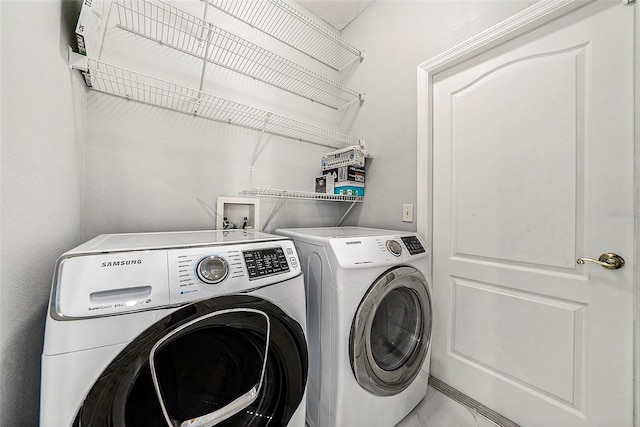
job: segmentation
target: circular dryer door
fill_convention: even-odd
[[[389,270],[380,276],[369,289],[360,304],[354,317],[350,334],[350,356],[352,369],[357,381],[361,386],[375,395],[386,396],[397,394],[407,388],[418,375],[425,360],[430,342],[432,319],[431,299],[426,280],[422,274],[413,267],[401,266]]]
[[[162,319],[143,333],[120,353],[98,379],[88,394],[77,415],[74,426],[180,427],[213,426],[285,426],[299,405],[304,394],[307,375],[307,351],[303,330],[299,324],[270,302],[250,296],[227,296],[191,304]]]

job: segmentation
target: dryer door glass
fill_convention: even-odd
[[[377,395],[387,396],[399,393],[408,387],[418,375],[424,363],[430,343],[432,314],[431,309],[431,299],[426,280],[420,272],[412,267],[403,266],[391,269],[379,277],[369,289],[360,304],[353,320],[350,336],[350,354],[352,370],[359,384],[364,388]]]
[[[386,294],[380,302],[373,318],[370,335],[371,353],[377,365],[384,370],[393,371],[403,366],[414,353],[420,342],[424,325],[422,309],[418,294],[409,288],[405,287],[398,287]]]
[[[286,425],[300,403],[304,394],[307,374],[307,359],[306,344],[302,327],[273,304],[258,298],[247,296],[227,296],[191,304],[162,319],[127,346],[98,379],[87,396],[76,418],[75,426],[175,427],[216,426],[251,426]]]

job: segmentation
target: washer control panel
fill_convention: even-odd
[[[298,256],[292,241],[283,239],[228,245],[217,245],[129,251],[124,252],[102,253],[69,257],[62,260],[57,269],[52,308],[55,315],[61,318],[95,317],[144,310],[181,304],[225,294],[239,293],[294,278],[301,274]]]
[[[300,274],[299,263],[293,242],[289,240],[270,241],[236,245],[178,249],[168,251],[170,297],[172,304],[191,301],[227,293],[239,292],[270,284],[271,282],[287,280]]]

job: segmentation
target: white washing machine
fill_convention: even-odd
[[[307,423],[312,427],[349,427],[362,426],[392,427],[407,415],[426,395],[428,381],[432,314],[431,293],[427,279],[430,275],[430,253],[423,240],[415,233],[354,227],[279,229],[276,233],[292,238],[298,250],[306,284],[308,303],[309,382],[307,392]]]
[[[242,230],[162,233],[122,234],[102,235],[62,255],[57,262],[46,325],[42,370],[40,425],[53,427],[74,426],[160,427],[219,426],[304,426],[308,354],[305,337],[306,323],[304,283],[293,242],[283,237]]]

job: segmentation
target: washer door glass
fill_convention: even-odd
[[[76,418],[75,426],[109,426],[144,427],[249,426],[286,425],[299,405],[304,394],[307,374],[307,352],[303,331],[300,325],[271,303],[251,296],[228,296],[191,304],[162,319],[127,346],[103,373],[88,394]]]
[[[184,427],[209,426],[218,424],[245,409],[257,400],[266,374],[270,336],[270,322],[267,313],[249,308],[238,308],[219,311],[197,318],[166,335],[153,346],[149,358],[151,378],[167,425]],[[130,400],[126,412],[137,415],[135,401]],[[246,325],[242,330],[227,325]],[[262,411],[268,410],[260,405]]]
[[[380,276],[369,289],[360,304],[353,321],[350,336],[350,353],[352,369],[359,384],[366,389],[377,395],[387,396],[399,393],[408,387],[418,375],[426,357],[431,333],[431,302],[426,280],[418,270],[405,266],[392,269]]]

